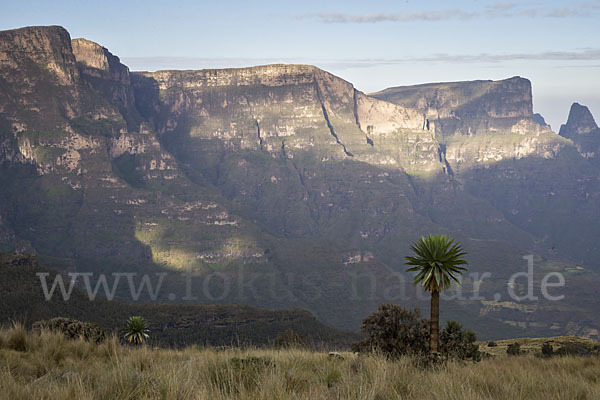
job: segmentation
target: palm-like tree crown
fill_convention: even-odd
[[[133,316],[128,319],[126,326],[126,330],[125,337],[130,343],[139,344],[143,343],[147,339],[149,338],[148,331],[149,333],[148,324],[144,318],[140,316]]]
[[[427,290],[431,292],[435,291],[440,292],[451,286],[451,280],[458,282],[456,275],[468,269],[460,266],[468,264],[462,257],[466,254],[463,250],[460,244],[455,244],[453,239],[449,239],[444,235],[440,236],[436,235],[430,235],[426,237],[424,236],[410,248],[414,252],[415,256],[409,256],[405,257],[407,266],[413,266],[406,271],[419,271],[414,280],[414,284],[420,284]]]

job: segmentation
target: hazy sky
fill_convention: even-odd
[[[600,118],[600,0],[564,1],[382,1],[225,1],[51,1],[13,1],[0,7],[0,30],[30,25],[62,25],[75,37],[84,37],[104,45],[133,70],[186,69],[245,66],[277,62],[315,64],[351,82],[360,90],[370,92],[393,86],[430,82],[482,79],[501,79],[517,75],[529,78],[533,84],[534,110],[541,113],[556,131],[565,120],[571,103],[576,101],[589,106],[592,112]]]

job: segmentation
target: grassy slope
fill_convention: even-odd
[[[290,349],[281,351],[248,349],[231,349],[219,352],[209,349],[172,350],[123,347],[112,339],[100,345],[79,341],[69,341],[56,334],[27,335],[23,330],[0,330],[0,398],[15,399],[23,398],[150,399],[366,399],[534,399],[594,399],[600,397],[600,357],[558,357],[547,359],[531,356],[491,358],[478,363],[452,363],[441,369],[420,370],[408,357],[393,362],[378,356],[358,356],[344,352],[343,359],[331,357],[324,353]],[[14,351],[14,347],[22,347],[26,351]]]

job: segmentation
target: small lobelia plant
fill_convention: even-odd
[[[143,317],[139,316],[132,316],[127,320],[125,338],[131,343],[138,345],[143,343],[149,338],[149,334],[148,323]]]

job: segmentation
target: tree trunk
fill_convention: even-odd
[[[431,353],[439,351],[439,291],[435,290],[431,292],[431,305],[430,328],[430,351]]]

